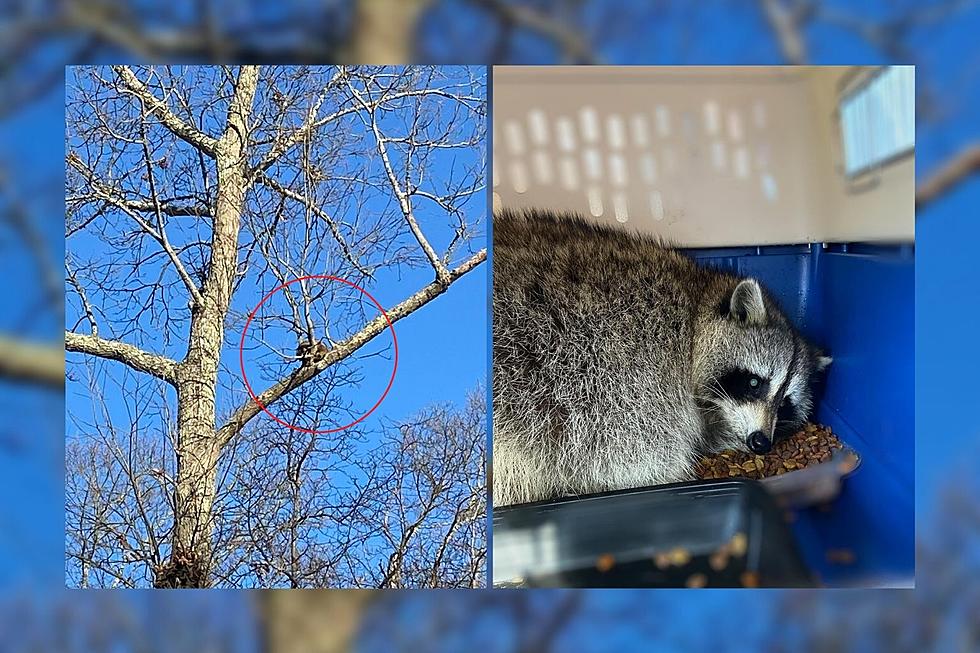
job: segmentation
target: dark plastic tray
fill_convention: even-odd
[[[796,509],[828,504],[837,498],[841,491],[843,479],[849,476],[859,467],[861,458],[854,449],[845,445],[843,449],[836,451],[828,462],[811,465],[791,472],[762,479],[761,483],[774,498],[780,507]]]
[[[794,539],[783,518],[783,512],[758,482],[749,480],[710,480],[604,493],[493,509],[493,580],[495,587],[675,587],[696,586],[719,587],[811,587],[814,583],[801,558]]]

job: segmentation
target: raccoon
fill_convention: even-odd
[[[300,359],[305,363],[325,356],[329,349],[326,344],[321,341],[313,343],[306,341],[302,341],[297,345],[296,358]]]
[[[798,430],[812,410],[812,382],[832,360],[802,338],[758,281],[703,267],[661,241],[589,222],[578,216],[540,211],[501,211],[493,217],[493,499],[497,506],[570,495],[691,480],[701,454],[727,449],[766,453],[774,441]]]

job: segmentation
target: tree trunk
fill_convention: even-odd
[[[175,588],[197,588],[210,586],[211,548],[211,515],[216,487],[216,469],[220,452],[217,447],[213,426],[209,432],[200,430],[208,410],[214,418],[213,385],[209,402],[203,395],[207,393],[207,388],[195,389],[206,384],[183,384],[178,391],[178,425],[177,476],[174,498],[175,512],[171,554],[169,559],[157,572],[154,583],[156,587]]]
[[[414,44],[419,17],[432,0],[359,0],[356,5],[353,25],[346,58],[353,64],[411,64],[415,51]]]
[[[216,432],[215,398],[219,360],[224,338],[224,322],[229,306],[238,259],[238,241],[242,209],[248,184],[246,177],[248,120],[257,86],[258,68],[242,67],[228,111],[227,127],[215,147],[218,181],[212,233],[211,260],[201,294],[201,303],[193,306],[188,351],[177,372],[178,411],[176,448],[177,472],[175,495],[175,521],[171,557],[158,571],[155,581],[156,587],[206,587],[210,585],[212,521],[211,514],[215,494],[217,467],[221,449]]]
[[[259,593],[258,597],[263,633],[263,653],[344,653],[352,649],[368,606],[377,593],[369,590],[318,590],[297,592],[288,590],[273,590]]]

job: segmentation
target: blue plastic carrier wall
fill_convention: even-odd
[[[914,253],[912,245],[815,244],[811,245],[686,250],[698,262],[756,278],[767,287],[805,336],[834,356],[815,416],[861,455],[860,467],[844,481],[842,495],[831,505],[797,511],[793,526],[806,561],[824,583],[831,586],[910,585],[914,577]],[[853,553],[853,563],[843,564],[838,556],[828,556],[827,551],[843,549]]]

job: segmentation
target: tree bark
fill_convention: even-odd
[[[258,595],[259,607],[263,632],[263,650],[267,653],[343,653],[352,649],[366,611],[377,594],[369,590],[318,590],[299,592],[285,590],[264,591]]]
[[[972,144],[959,152],[948,160],[922,182],[918,186],[915,197],[916,209],[920,210],[937,198],[941,197],[952,191],[958,185],[980,170],[980,144]]]
[[[255,95],[258,77],[258,67],[243,67],[238,78],[234,96],[229,107],[226,129],[214,147],[218,176],[218,184],[213,223],[210,264],[201,294],[201,302],[193,307],[188,350],[177,372],[177,391],[178,399],[176,452],[178,464],[174,502],[175,518],[171,557],[158,572],[155,584],[159,587],[206,587],[210,584],[212,509],[215,494],[217,467],[221,449],[216,430],[215,398],[220,354],[224,339],[224,324],[231,297],[235,272],[238,264],[238,241],[243,203],[248,184],[247,167],[248,118]]]
[[[355,5],[354,23],[348,49],[348,61],[354,64],[375,64],[379,65],[408,64],[413,60],[416,29],[419,18],[432,0],[359,0]]]
[[[55,389],[64,388],[65,376],[64,350],[59,346],[34,344],[0,335],[0,380],[9,379],[34,383]]]

